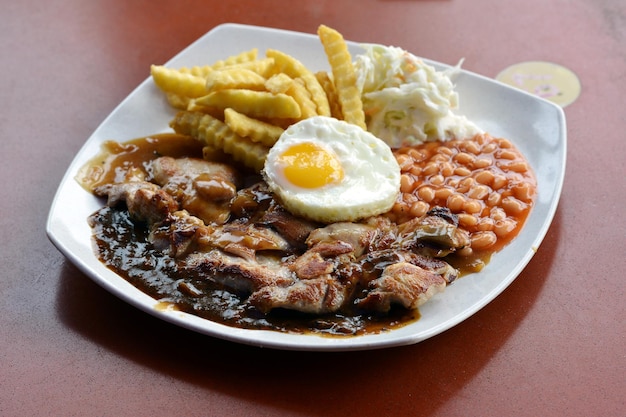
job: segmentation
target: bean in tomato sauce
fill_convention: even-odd
[[[427,143],[417,146],[399,148],[394,152],[401,169],[401,194],[389,215],[397,222],[404,222],[414,217],[423,215],[434,207],[446,207],[459,216],[459,225],[470,233],[471,245],[460,254],[469,257],[477,252],[485,254],[499,250],[517,235],[525,221],[533,205],[536,193],[536,179],[530,166],[519,150],[507,139],[493,137],[488,134],[480,134],[471,139]]]

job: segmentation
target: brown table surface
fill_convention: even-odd
[[[245,1],[128,1],[28,0],[4,3],[0,15],[0,116],[2,185],[0,311],[0,415],[182,415],[303,416],[508,415],[623,416],[626,409],[625,289],[626,259],[626,110],[626,3],[619,0],[483,0]],[[372,351],[333,353],[290,352],[239,345],[205,336],[165,323],[117,299],[82,274],[56,250],[45,235],[45,222],[55,190],[75,153],[114,107],[148,75],[149,64],[164,62],[213,27],[228,21],[313,33],[321,22],[338,29],[349,39],[397,45],[434,60],[452,63],[465,56],[464,68],[492,78],[508,65],[529,60],[547,60],[566,66],[579,76],[583,90],[577,101],[565,108],[568,130],[568,164],[561,202],[546,239],[526,269],[501,295],[469,319],[442,334],[415,345]]]

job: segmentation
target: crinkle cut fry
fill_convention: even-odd
[[[208,146],[219,149],[232,156],[234,160],[240,162],[248,167],[260,172],[264,165],[268,150],[266,146],[251,141],[236,134],[223,122],[205,113],[198,112],[180,111],[169,124],[176,133],[187,135],[192,137]]]
[[[192,100],[191,98],[178,94],[170,92],[165,92],[166,100],[173,108],[181,110],[185,110],[189,108],[190,103]]]
[[[274,49],[267,49],[266,56],[274,59],[275,63],[275,69],[279,72],[283,72],[295,79],[299,77],[303,79],[306,89],[311,93],[311,98],[316,105],[317,109],[317,114],[324,116],[330,116],[330,107],[325,92],[314,74],[309,70],[299,61],[290,55]]]
[[[260,59],[255,59],[255,60],[232,65],[220,69],[237,68],[246,69],[254,72],[262,76],[267,79],[272,75],[274,67],[274,58],[262,58]]]
[[[265,89],[270,92],[274,94],[287,93],[293,82],[293,79],[285,73],[280,72],[271,76],[265,83]]]
[[[236,65],[248,64],[245,68],[253,70],[260,68],[265,71],[272,65],[273,61],[257,63],[258,48],[255,48],[229,57],[224,60],[218,61],[211,65],[184,67],[177,69],[170,68],[160,65],[151,65],[151,73],[155,82],[163,91],[176,93],[183,96],[195,98],[206,94],[206,78],[211,71]],[[192,94],[187,93],[188,89]]]
[[[196,104],[204,106],[212,107],[223,110],[227,108],[232,108],[251,117],[258,118],[281,118],[285,119],[300,118],[302,113],[301,109],[294,98],[286,94],[275,94],[265,91],[258,91],[242,89],[225,89],[211,92],[205,96],[196,99]]]
[[[260,90],[264,89],[265,79],[264,77],[249,69],[242,68],[236,67],[228,67],[223,69],[212,71],[206,76],[206,91],[213,91],[232,88],[239,88],[255,90]]]
[[[256,59],[256,50],[248,51],[230,57],[225,60],[219,61],[211,65],[194,66],[190,67],[183,67],[179,68],[180,73],[185,73],[204,78],[210,75],[210,73],[215,71],[233,68],[239,68],[251,70],[262,76],[266,77],[270,68],[273,64],[273,60],[268,58],[262,59]]]
[[[258,55],[258,48],[253,48],[253,49],[246,51],[240,53],[235,55],[230,56],[224,60],[221,60],[216,62],[209,67],[212,69],[219,69],[230,66],[250,62],[256,60]]]
[[[200,77],[205,78],[209,72],[213,70],[211,66],[212,65],[201,65],[203,66],[182,67],[177,70],[182,73],[187,73],[196,76]]]
[[[244,137],[249,138],[251,141],[259,143],[269,147],[273,146],[285,129],[280,127],[257,119],[251,118],[244,114],[238,112],[231,108],[224,109],[224,120],[226,125],[238,135]]]
[[[305,81],[300,77],[294,79],[284,73],[278,73],[269,78],[265,84],[265,88],[270,92],[274,94],[278,94],[282,93],[291,96],[296,102],[300,108],[302,113],[300,118],[303,119],[317,115],[317,108],[310,92],[306,87]]]
[[[288,90],[287,94],[293,97],[301,108],[302,114],[301,118],[305,118],[312,117],[317,115],[316,105],[311,94],[306,87],[306,81],[300,77],[293,80],[292,87]]]
[[[340,120],[343,120],[343,115],[333,80],[329,76],[328,72],[324,71],[317,71],[315,75],[323,89],[324,89],[328,98],[330,108],[331,116]]]
[[[356,75],[349,50],[343,36],[335,30],[324,25],[320,25],[318,29],[318,34],[327,56],[333,75],[333,79],[337,92],[343,115],[345,121],[349,122],[366,129],[365,118],[360,92],[356,84]]]
[[[151,65],[151,74],[155,83],[162,91],[192,98],[200,97],[206,94],[206,82],[204,78],[187,73],[182,72],[178,70],[156,65]]]

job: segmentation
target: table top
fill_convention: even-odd
[[[521,0],[305,1],[288,4],[277,0],[203,1],[105,1],[52,0],[8,2],[0,15],[0,130],[3,144],[1,217],[0,340],[0,415],[256,415],[260,416],[409,415],[520,415],[623,416],[626,381],[624,277],[626,236],[626,153],[624,105],[626,70],[626,3],[616,0]],[[314,33],[321,22],[339,30],[347,39],[400,46],[420,56],[452,64],[464,57],[464,68],[491,78],[515,63],[546,60],[569,68],[580,80],[581,94],[564,109],[567,120],[568,154],[565,181],[559,207],[546,238],[525,270],[502,294],[467,320],[434,337],[414,345],[371,351],[347,352],[298,352],[250,347],[216,339],[165,323],[121,301],[94,283],[67,260],[46,238],[45,223],[54,194],[73,156],[104,118],[147,76],[150,64],[163,63],[216,25],[232,22]]]

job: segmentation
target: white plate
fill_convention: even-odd
[[[74,179],[79,168],[99,151],[101,143],[106,140],[124,141],[170,130],[168,124],[174,114],[150,79],[146,80],[109,115],[86,142],[71,164],[60,185],[51,207],[47,224],[47,232],[50,239],[63,254],[87,275],[104,288],[129,303],[159,318],[207,335],[256,346],[295,350],[324,350],[331,351],[372,349],[416,343],[441,333],[471,316],[501,293],[519,274],[537,250],[548,229],[556,210],[563,182],[566,158],[566,131],[564,114],[561,108],[549,102],[482,76],[463,71],[455,80],[461,103],[459,113],[464,114],[494,136],[501,136],[512,140],[525,155],[536,172],[538,184],[538,199],[522,231],[514,241],[494,256],[486,268],[478,274],[469,275],[455,282],[420,308],[422,319],[405,327],[382,334],[337,338],[232,328],[185,313],[154,308],[158,301],[140,291],[106,267],[98,260],[93,251],[87,217],[102,205],[102,201],[81,188]],[[312,70],[329,69],[322,46],[316,35],[234,24],[225,24],[215,28],[188,47],[166,64],[173,67],[207,64],[255,47],[262,53],[268,48],[278,49],[296,57]],[[349,43],[352,56],[361,52],[358,43]],[[448,67],[442,64],[427,61],[438,68]]]

